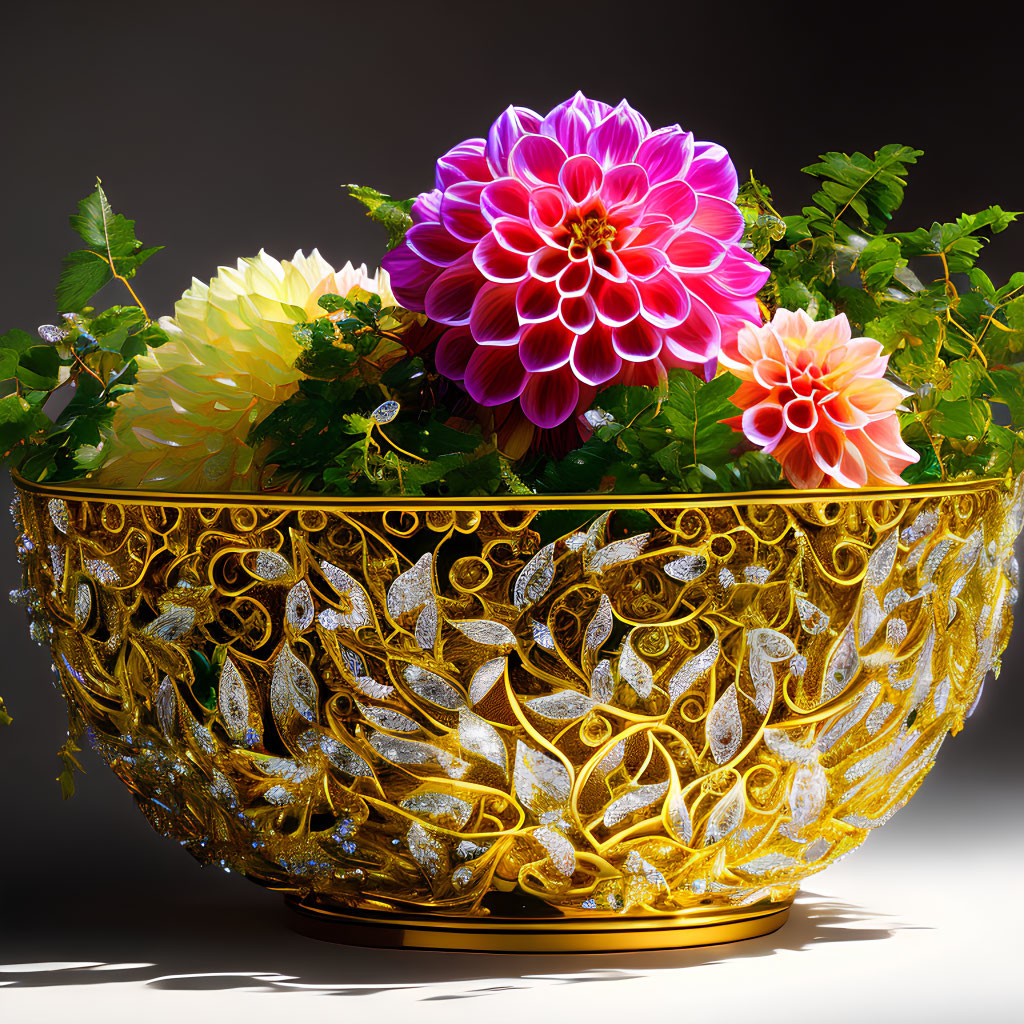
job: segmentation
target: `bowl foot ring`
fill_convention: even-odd
[[[721,909],[661,917],[604,916],[592,918],[551,919],[465,918],[383,913],[309,905],[289,896],[286,900],[292,930],[314,938],[357,946],[486,953],[528,953],[549,954],[648,951],[704,946],[758,937],[774,932],[787,921],[790,911],[789,903],[756,908]]]

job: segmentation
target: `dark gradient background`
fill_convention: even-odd
[[[888,142],[912,143],[927,152],[911,179],[901,225],[910,228],[992,203],[1024,210],[1023,144],[1018,111],[1020,18],[993,29],[993,6],[962,6],[951,20],[936,6],[762,4],[755,14],[728,3],[679,3],[663,11],[641,0],[502,4],[365,2],[39,3],[5,11],[0,48],[0,325],[30,330],[56,317],[51,297],[61,255],[76,244],[66,217],[100,174],[116,209],[136,218],[143,242],[168,246],[143,269],[136,289],[151,311],[168,312],[193,275],[208,279],[219,265],[264,248],[281,259],[316,245],[330,262],[377,262],[383,237],[338,187],[354,180],[404,197],[431,186],[435,156],[463,138],[480,134],[511,101],[545,110],[578,89],[614,103],[624,95],[656,125],[674,123],[728,146],[742,175],[751,167],[772,187],[781,210],[798,208],[812,185],[798,170],[827,149],[875,149]],[[0,876],[9,941],[33,918],[39,935],[62,936],[62,929],[117,928],[109,903],[117,887],[171,915],[172,893],[233,894],[233,908],[273,905],[273,899],[238,881],[198,872],[186,854],[152,834],[120,785],[88,751],[78,797],[64,805],[53,780],[65,727],[61,699],[51,686],[48,654],[30,644],[20,608],[0,609],[0,690],[17,722],[0,733]],[[979,812],[996,800],[1019,827],[1024,630],[1019,630],[966,732],[946,745],[921,801],[947,787]],[[1024,264],[1023,223],[1001,235],[989,249],[988,270],[999,282]],[[0,538],[0,577],[5,591],[17,583],[7,517]],[[141,912],[129,911],[122,937],[145,933]],[[41,954],[38,945],[21,959],[61,959]],[[943,800],[931,800],[935,814],[951,813]]]

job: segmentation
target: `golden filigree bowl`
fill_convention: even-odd
[[[663,948],[762,934],[781,925],[801,880],[855,848],[914,794],[948,733],[957,733],[1007,642],[1018,581],[1013,546],[1022,522],[1022,487],[995,481],[874,491],[644,498],[408,500],[402,503],[260,496],[178,496],[20,485],[21,559],[35,637],[50,646],[72,713],[159,832],[177,839],[202,861],[221,865],[287,894],[305,927],[364,943],[520,951]]]

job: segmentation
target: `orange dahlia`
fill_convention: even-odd
[[[770,322],[760,327],[748,324],[720,351],[719,362],[743,381],[732,399],[743,414],[725,422],[744,433],[747,439],[778,460],[789,483],[800,489],[828,486],[902,485],[901,471],[920,457],[901,440],[897,408],[909,393],[883,377],[889,361],[878,342],[870,338],[854,338],[845,313],[817,323],[804,312],[779,309]]]

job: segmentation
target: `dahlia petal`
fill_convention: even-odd
[[[439,221],[443,194],[438,188],[431,191],[420,194],[416,199],[410,211],[410,215],[414,223],[419,223],[425,221]]]
[[[601,198],[607,208],[615,206],[635,204],[644,198],[651,189],[646,172],[643,167],[635,163],[625,163],[612,167],[605,173],[600,191]]]
[[[806,326],[806,330],[803,336],[807,346],[816,348],[823,347],[825,351],[834,351],[849,344],[852,339],[852,329],[846,314],[841,313],[833,317],[820,321],[813,321]],[[881,351],[881,345],[872,339],[863,339],[876,351]],[[847,358],[845,351],[842,358]]]
[[[651,185],[664,181],[684,177],[693,155],[694,142],[692,133],[682,131],[679,125],[658,129],[640,143],[635,158],[636,162],[645,168]]]
[[[492,223],[491,230],[499,244],[513,252],[528,256],[536,252],[544,246],[544,242],[530,223],[514,218],[501,218]]]
[[[475,243],[488,232],[488,223],[480,209],[480,198],[483,187],[482,183],[466,181],[454,184],[447,189],[442,197],[440,213],[442,225],[455,237],[470,243]]]
[[[651,246],[632,246],[617,250],[617,255],[629,276],[635,280],[646,281],[658,274],[668,263],[667,257],[662,250]]]
[[[670,180],[659,184],[650,189],[644,205],[645,214],[644,223],[649,215],[660,215],[667,216],[672,224],[678,228],[688,225],[697,208],[697,195],[686,181]]]
[[[561,225],[567,213],[567,205],[561,189],[556,187],[545,187],[536,189],[530,194],[529,209],[529,218],[531,223],[539,233],[549,233],[552,229]]]
[[[546,372],[565,365],[569,360],[576,336],[557,319],[544,323],[534,323],[523,329],[518,348],[520,358],[525,369],[529,372]]]
[[[381,266],[389,274],[391,288],[397,300],[409,310],[420,311],[425,310],[425,298],[429,288],[441,273],[441,268],[424,260],[404,243],[389,251],[381,260]]]
[[[451,380],[460,381],[464,378],[469,360],[478,347],[468,327],[457,327],[446,331],[439,341],[435,353],[435,364],[439,373]]]
[[[423,308],[429,318],[441,324],[452,326],[468,324],[475,297],[485,282],[473,262],[472,253],[469,253],[434,279],[426,293]],[[396,296],[402,301],[397,289]]]
[[[585,260],[592,265],[597,274],[613,282],[622,283],[628,280],[629,276],[628,272],[617,252],[608,246],[586,253]],[[571,257],[574,251],[570,249]]]
[[[869,378],[864,378],[850,382],[841,393],[851,406],[873,420],[887,419],[903,400],[904,392],[888,381]]]
[[[596,313],[594,301],[589,294],[580,296],[563,298],[559,305],[559,319],[570,330],[577,334],[583,334],[590,330],[595,323]]]
[[[636,282],[641,304],[641,316],[655,326],[666,328],[677,327],[685,321],[690,313],[691,303],[690,293],[674,273],[666,269],[650,280],[641,280]]]
[[[697,207],[690,225],[724,242],[734,242],[743,236],[745,224],[743,216],[736,204],[716,196],[705,194],[697,194]]]
[[[589,261],[570,263],[557,278],[557,286],[560,296],[576,296],[583,295],[588,289],[592,278],[593,268]]]
[[[615,353],[610,329],[599,323],[595,323],[592,329],[586,333],[577,337],[572,349],[570,363],[576,376],[587,384],[595,386],[602,385],[616,376],[622,368],[622,359]]]
[[[713,271],[723,262],[726,254],[726,247],[716,239],[695,230],[688,229],[682,232],[673,239],[667,249],[667,254],[673,267],[681,273],[703,275]]]
[[[753,365],[753,378],[760,385],[766,389],[770,390],[776,387],[782,387],[790,385],[790,374],[786,364],[777,360],[765,358],[759,358]]]
[[[605,117],[590,133],[587,139],[587,151],[605,168],[631,162],[643,138],[650,133],[650,127],[644,119],[624,100]]]
[[[863,428],[863,432],[870,440],[872,444],[893,461],[903,461],[908,465],[919,461],[919,454],[903,442],[900,432],[899,421],[895,414],[881,419],[873,421]]]
[[[483,139],[475,138],[460,143],[445,154],[437,161],[435,178],[437,189],[444,190],[455,183],[466,180],[479,181],[489,181],[493,176],[488,167],[485,155],[485,143]]]
[[[640,362],[652,359],[660,354],[663,344],[663,333],[639,316],[628,323],[614,328],[612,332],[613,348],[620,357],[631,362]]]
[[[516,309],[516,295],[521,286],[513,284],[502,284],[487,282],[481,287],[474,300],[471,313],[470,326],[473,336],[480,345],[516,345],[521,329]]]
[[[668,243],[678,232],[679,228],[669,216],[661,214],[645,213],[636,225],[621,227],[616,238],[621,248],[639,246],[652,246],[663,250]]]
[[[449,267],[463,256],[470,249],[470,244],[452,235],[442,223],[423,222],[412,226],[406,233],[405,242],[411,250],[423,259],[439,267]]]
[[[563,165],[559,174],[559,184],[567,196],[576,204],[582,205],[601,189],[605,175],[595,159],[586,153],[579,153],[568,158]]]
[[[569,155],[584,152],[586,139],[594,124],[574,99],[557,106],[544,117],[539,128],[540,133],[555,139]]]
[[[500,177],[507,174],[509,157],[514,147],[527,133],[537,131],[541,121],[540,115],[528,108],[509,106],[493,123],[489,130],[485,148],[486,160],[492,172],[492,177]]]
[[[773,447],[785,433],[785,425],[782,410],[776,403],[764,402],[745,409],[741,417],[742,430],[747,439],[756,445],[760,446],[770,453]]]
[[[667,375],[665,367],[659,357],[643,362],[624,362],[620,372],[615,378],[615,383],[633,386],[658,387],[663,385]],[[684,368],[690,369],[697,373],[699,367],[695,364]],[[698,373],[704,380],[709,379],[704,373]]]
[[[589,99],[579,89],[571,100],[564,101],[580,110],[592,126],[598,125],[613,109],[611,105],[602,101]]]
[[[638,316],[640,309],[640,300],[636,285],[628,280],[621,283],[604,279],[596,279],[591,291],[598,318],[608,326],[615,327],[628,323]]]
[[[529,277],[517,286],[515,307],[521,323],[537,323],[553,320],[557,315],[560,298],[556,284]]]
[[[485,217],[492,223],[499,218],[510,217],[527,220],[529,216],[529,191],[522,183],[513,178],[507,177],[486,184],[481,191],[481,209]]]
[[[536,426],[546,429],[554,427],[563,422],[574,412],[579,395],[579,385],[569,365],[552,371],[531,375],[520,396],[520,403],[524,413]]]
[[[555,281],[571,262],[565,249],[552,247],[545,247],[528,258],[528,267],[530,275],[543,281]]]
[[[721,331],[719,323],[711,308],[698,296],[691,294],[690,298],[691,304],[690,310],[683,324],[666,330],[666,351],[680,361],[694,361],[703,362],[718,355],[721,343]]]
[[[738,180],[737,173],[727,151],[718,144],[706,142],[696,142],[694,146],[693,159],[687,172],[686,179],[696,192],[704,193],[731,201],[735,200],[738,190]]]
[[[760,263],[738,245],[729,245],[724,258],[712,274],[708,275],[707,282],[716,291],[725,295],[748,297],[756,294],[768,279],[770,272],[767,267]]]
[[[567,159],[567,155],[562,147],[555,141],[547,136],[537,135],[526,135],[517,142],[510,155],[508,163],[510,173],[529,188],[544,185],[557,185],[560,171]]]
[[[786,403],[783,409],[783,416],[786,426],[793,431],[806,434],[814,430],[818,422],[818,414],[814,401],[809,398],[798,398]]]
[[[796,435],[784,439],[771,453],[780,463],[786,479],[796,488],[806,490],[814,489],[821,486],[827,475],[816,462],[812,451],[802,436]]]
[[[867,481],[868,485],[906,486],[906,482],[898,474],[896,467],[901,471],[910,463],[906,460],[900,460],[896,462],[878,450],[870,441],[863,440],[857,446],[860,454],[864,461],[867,474]],[[918,454],[914,451],[915,458],[909,462],[917,461]]]
[[[478,347],[469,360],[464,377],[464,385],[474,401],[486,406],[498,405],[519,398],[529,378],[515,347]]]
[[[528,258],[522,254],[511,251],[500,244],[492,233],[488,233],[478,242],[473,251],[473,260],[480,272],[487,280],[498,283],[516,283],[526,279],[528,271]]]

